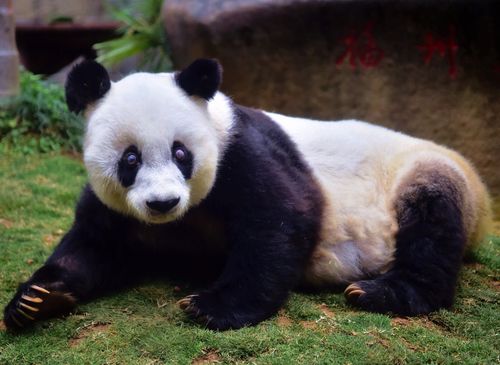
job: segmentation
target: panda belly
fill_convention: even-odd
[[[424,142],[384,128],[357,121],[323,122],[294,118],[268,113],[285,131],[295,143],[310,167],[322,191],[325,207],[319,239],[304,277],[306,285],[319,286],[343,284],[385,272],[389,269],[394,258],[395,246],[395,236],[398,226],[394,210],[393,182],[398,172],[397,156]]]
[[[323,175],[320,179],[325,198],[325,208],[319,241],[312,256],[311,263],[305,273],[306,283],[313,285],[344,284],[386,271],[392,262],[395,248],[395,234],[397,230],[397,224],[394,213],[391,208],[387,192],[375,181],[351,180],[339,185],[339,181],[333,181],[329,176],[327,181]],[[341,185],[350,189],[340,189]]]

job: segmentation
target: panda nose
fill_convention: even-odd
[[[165,200],[163,200],[147,201],[146,204],[150,210],[154,213],[158,213],[162,214],[166,213],[176,206],[179,203],[180,199],[179,197],[171,199]]]

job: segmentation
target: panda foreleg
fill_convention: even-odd
[[[450,168],[444,165],[441,170],[424,168],[409,179],[408,183],[403,186],[396,204],[396,209],[399,226],[399,230],[396,237],[396,249],[394,265],[391,270],[372,280],[358,281],[349,286],[345,292],[348,302],[365,310],[383,313],[389,312],[399,315],[414,315],[425,314],[438,309],[451,307],[453,301],[456,283],[466,240],[463,211],[462,179],[455,173],[449,173]]]
[[[52,265],[44,265],[26,282],[20,285],[15,295],[5,308],[4,313],[4,321],[8,329],[20,329],[31,326],[36,321],[66,314],[70,312],[76,305],[76,299],[63,281],[59,279],[61,275],[59,267]]]
[[[116,259],[107,254],[96,249],[96,245],[88,242],[83,229],[73,227],[62,240],[46,263],[40,268],[24,283],[20,285],[13,299],[9,302],[4,311],[4,321],[8,329],[19,329],[30,326],[37,321],[67,314],[74,309],[78,301],[83,301],[104,293],[115,286],[119,281],[124,282],[124,277],[119,274],[118,266],[114,263]]]
[[[268,318],[277,312],[287,298],[290,291],[297,283],[307,256],[294,246],[288,236],[275,230],[266,231],[261,229],[244,229],[236,237],[222,275],[210,289],[187,297],[178,302],[180,307],[192,318],[212,329],[220,330],[233,329],[256,324]]]

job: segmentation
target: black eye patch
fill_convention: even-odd
[[[179,169],[183,175],[186,180],[190,179],[192,175],[193,165],[193,157],[192,153],[188,150],[186,146],[180,142],[175,141],[172,146],[172,159]]]
[[[137,173],[142,163],[141,155],[137,147],[133,145],[131,145],[124,151],[121,158],[118,163],[118,176],[119,180],[124,187],[129,187],[134,183]]]

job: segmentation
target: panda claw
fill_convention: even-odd
[[[189,307],[192,306],[191,299],[196,296],[194,295],[191,295],[187,296],[178,301],[177,304],[182,310],[188,310]]]
[[[362,290],[354,290],[352,291],[348,294],[351,297],[358,297],[366,293]]]
[[[353,299],[353,298],[357,298],[366,293],[365,292],[365,291],[355,284],[351,284],[346,288],[344,292],[347,297]]]
[[[36,285],[31,285],[31,288],[35,290],[44,294],[50,294],[50,291],[46,290],[46,289]]]
[[[38,303],[38,304],[43,302],[43,299],[42,299],[38,297],[33,297],[26,295],[22,295],[21,298],[26,301],[33,303]]]
[[[35,320],[35,318],[31,316],[26,313],[21,309],[20,308],[16,308],[16,311],[20,314],[24,316],[26,318],[33,321]]]
[[[185,298],[182,299],[177,302],[177,305],[181,308],[179,309],[185,310],[189,304],[190,301]]]
[[[347,295],[350,291],[355,290],[359,290],[360,288],[359,286],[353,283],[348,286],[347,287],[344,291]]]
[[[33,312],[38,312],[39,310],[39,309],[28,305],[20,301],[19,300],[19,305]]]

